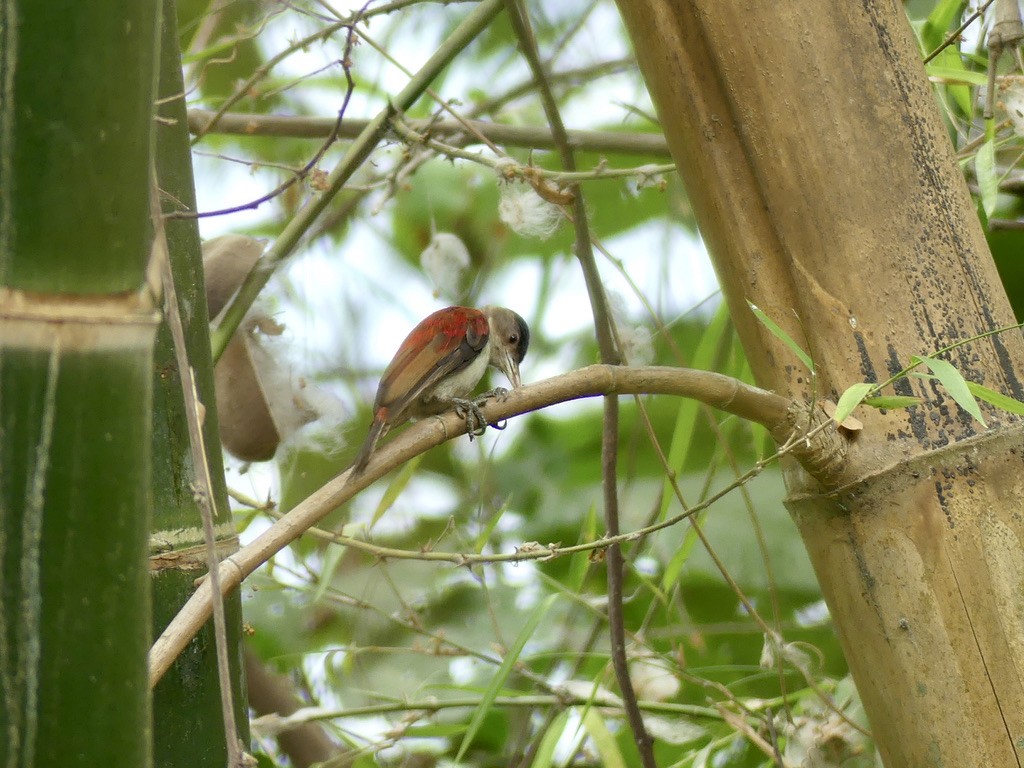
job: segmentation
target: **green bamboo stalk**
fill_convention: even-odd
[[[112,0],[58,5],[25,0],[0,0],[0,584],[0,763],[4,766],[149,766],[150,735],[146,664],[150,609],[147,550],[151,458],[152,354],[156,315],[145,277],[151,237],[149,198],[157,18],[152,3],[123,4]]]
[[[196,475],[191,459],[180,373],[176,365],[172,339],[165,321],[157,336],[153,446],[154,458],[154,517],[151,533],[153,617],[153,634],[158,635],[195,589],[195,580],[207,572],[199,510],[191,487]],[[208,623],[156,689],[153,697],[154,763],[157,768],[182,766],[223,768],[227,759],[212,623]],[[204,431],[208,464],[213,481],[212,498],[218,513],[216,520],[223,555],[238,547],[231,523],[218,433],[199,233],[195,220],[168,221],[166,233],[188,353],[195,374],[199,398],[206,408]],[[185,206],[194,210],[195,196],[174,0],[163,2],[163,29],[161,50],[156,162],[164,212]],[[240,594],[236,592],[226,598],[233,698],[239,735],[244,743],[248,738],[247,708],[239,671],[242,659]]]

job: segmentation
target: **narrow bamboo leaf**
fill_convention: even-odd
[[[476,734],[479,730],[496,697],[507,679],[527,642],[531,637],[542,619],[557,598],[557,595],[551,595],[539,603],[525,623],[521,631],[507,653],[495,675],[488,686],[470,721],[454,762],[460,763]]]
[[[974,105],[970,85],[984,85],[988,79],[984,73],[967,71],[956,47],[950,46],[937,55],[927,66],[928,77],[939,81],[938,89],[941,96],[946,96],[954,102],[958,111],[965,116],[973,115]]]
[[[369,529],[373,528],[376,523],[394,503],[407,486],[420,463],[422,454],[411,460],[404,465],[395,479],[387,488],[378,505],[370,522]]]
[[[312,602],[318,604],[332,583],[335,571],[340,563],[345,552],[346,548],[342,546],[329,546],[326,553],[319,581],[314,592]]]
[[[981,414],[980,408],[966,381],[953,365],[946,361],[935,358],[914,356],[911,360],[917,364],[923,364],[929,367],[955,402],[984,426],[988,427]]]
[[[535,754],[531,768],[552,768],[554,751],[567,725],[570,710],[562,710],[545,732]]]
[[[571,601],[580,599],[580,595],[579,591],[574,591],[568,583],[549,575],[542,571],[538,570],[537,575],[543,584],[554,592],[565,597]],[[467,690],[466,686],[461,686],[458,690],[463,691]],[[586,561],[586,556],[580,559]],[[510,694],[515,696],[515,691]]]
[[[648,577],[641,571],[637,569],[634,574],[639,578],[642,586],[650,590],[652,599],[656,600],[664,606],[668,607],[670,595],[666,594],[667,590],[662,588],[659,580]]]
[[[465,731],[465,725],[460,723],[431,723],[433,724],[415,725],[404,730],[404,735],[408,737],[421,738],[447,738],[459,735]]]
[[[865,398],[862,404],[879,409],[898,409],[920,404],[922,400],[921,398],[909,396],[878,396]]]
[[[814,364],[809,354],[802,349],[785,331],[762,311],[762,310],[752,303],[748,302],[748,305],[759,320],[768,330],[788,347],[804,364],[810,371],[814,371]]]
[[[1019,415],[1024,415],[1024,404],[1020,401],[988,388],[976,383],[968,381],[967,385],[972,394],[977,398],[1005,411]]]
[[[875,385],[867,382],[861,382],[848,387],[840,397],[832,420],[837,424],[842,424],[843,421],[852,414],[853,410],[862,402]]]
[[[565,585],[576,594],[581,593],[589,568],[589,559],[580,553],[571,558],[568,575],[565,581]],[[596,538],[597,528],[597,509],[595,504],[591,504],[583,524],[580,541],[591,541]]]
[[[979,149],[975,158],[975,168],[981,202],[986,216],[990,218],[994,212],[998,201],[998,190],[999,176],[995,166],[995,148],[994,141],[989,138]]]
[[[599,680],[595,680],[591,682],[580,681],[587,691],[587,699],[580,713],[581,718],[576,730],[573,734],[574,738],[579,735],[581,730],[585,730],[586,722],[586,718],[592,707],[605,703],[606,704],[618,697],[613,697],[609,691],[601,686]],[[570,690],[577,689],[575,692],[579,695],[583,695],[578,686],[574,685],[574,681],[567,681],[565,687]]]
[[[698,539],[693,526],[688,529],[682,545],[676,551],[666,568],[661,580],[662,589],[668,591],[678,580],[683,567],[687,561]],[[706,516],[706,511],[697,515],[697,525],[702,525]]]
[[[594,744],[600,757],[600,764],[606,768],[626,768],[626,762],[614,737],[609,730],[598,710],[590,709],[584,717],[584,725]]]
[[[922,30],[922,41],[925,47],[925,53],[930,53],[941,45],[954,20],[961,10],[962,0],[940,0],[929,14]]]
[[[941,79],[945,81],[957,81],[971,85],[982,86],[987,84],[987,76],[981,72],[970,71],[962,67],[950,66],[944,66],[945,62],[941,63],[936,63],[942,60],[939,56],[925,68],[929,77]]]
[[[662,590],[667,592],[676,584],[683,568],[699,540],[694,526],[689,526],[681,544],[676,550],[665,569],[660,582]],[[723,431],[721,443],[717,446],[707,471],[713,473],[716,466],[722,461],[723,447],[730,445],[737,429],[741,428],[741,422],[735,420],[723,422]],[[698,526],[703,524],[707,513],[699,513],[696,519]]]
[[[713,741],[698,751],[691,764],[691,768],[707,768],[711,760],[712,756],[713,748],[717,743]]]
[[[481,530],[475,541],[475,551],[481,553],[488,542],[491,541],[491,536],[509,506],[510,497],[501,506]]]

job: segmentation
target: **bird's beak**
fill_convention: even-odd
[[[497,367],[504,373],[514,388],[519,388],[521,384],[519,365],[514,356],[515,350],[508,347],[502,347],[498,361]]]

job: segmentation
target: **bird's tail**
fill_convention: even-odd
[[[360,475],[366,467],[376,445],[378,441],[387,431],[386,412],[382,409],[375,416],[367,436],[353,466],[351,476],[354,477]]]

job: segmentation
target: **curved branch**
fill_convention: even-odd
[[[802,463],[821,451],[820,445],[793,426],[812,422],[805,409],[783,397],[717,373],[682,368],[593,365],[511,391],[505,400],[491,400],[482,407],[484,418],[494,423],[562,402],[605,395],[640,394],[665,394],[693,398],[723,411],[765,426],[780,445],[798,434]],[[329,513],[383,475],[417,455],[467,431],[465,421],[450,412],[415,423],[377,451],[362,474],[350,482],[350,471],[344,472],[317,490],[253,541],[221,562],[219,573],[222,589],[226,592],[238,586],[244,578]],[[150,683],[154,686],[211,614],[211,581],[205,580],[156,641],[150,651]],[[547,547],[536,553],[523,553],[523,559],[551,556]],[[835,434],[835,430],[820,430],[826,436]],[[633,533],[625,533],[618,538],[631,538]]]
[[[189,129],[193,134],[216,133],[222,134],[321,139],[329,135],[337,123],[337,117],[323,118],[229,112],[219,115],[211,110],[193,108],[188,110]],[[570,148],[588,151],[670,157],[666,141],[662,133],[567,130],[567,136]],[[557,147],[552,132],[547,126],[515,126],[477,120],[465,120],[472,129],[495,144],[528,148],[551,149]],[[418,132],[452,137],[453,143],[463,146],[479,143],[479,139],[456,120],[407,120],[408,125]],[[366,129],[371,121],[363,119],[344,119],[338,126],[338,138],[354,139]],[[215,119],[215,126],[209,125]]]

